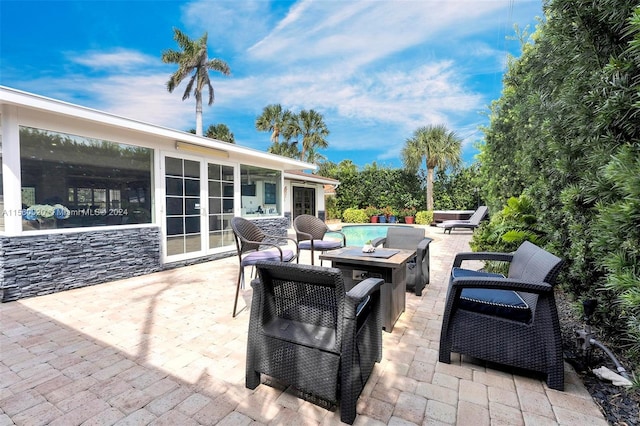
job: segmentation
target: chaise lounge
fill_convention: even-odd
[[[457,228],[462,228],[473,229],[477,228],[482,220],[484,219],[488,212],[487,206],[480,206],[473,214],[468,220],[446,220],[436,225],[444,229],[445,234],[448,230],[450,235],[452,229]]]

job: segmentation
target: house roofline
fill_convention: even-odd
[[[0,85],[0,104],[4,104],[45,111],[51,113],[83,119],[105,125],[129,129],[143,133],[155,135],[208,148],[225,151],[236,154],[261,158],[270,162],[280,163],[284,169],[291,170],[317,169],[316,165],[298,160],[269,153],[193,134],[137,120],[47,97]]]

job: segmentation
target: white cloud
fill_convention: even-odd
[[[210,56],[221,57],[233,67],[231,77],[211,74],[216,97],[214,108],[204,108],[204,123],[228,122],[235,134],[251,135],[255,118],[267,104],[278,103],[295,111],[313,108],[322,113],[331,129],[330,146],[336,149],[357,149],[353,135],[383,128],[387,140],[375,147],[379,159],[396,159],[405,140],[418,125],[443,124],[458,131],[467,146],[478,140],[477,126],[486,120],[478,114],[489,102],[482,87],[470,87],[470,80],[477,74],[495,74],[499,83],[506,55],[500,44],[485,38],[490,33],[498,40],[511,18],[508,0],[466,1],[373,1],[369,0],[331,1],[302,0],[292,4],[259,0],[245,1],[212,1],[201,0],[183,5],[183,30],[193,38],[199,38],[205,30],[209,35]],[[161,62],[157,52],[151,55],[138,50],[115,47],[104,51],[93,50],[66,54],[71,62],[86,68],[55,80],[47,79],[29,83],[30,90],[67,100],[132,118],[184,130],[194,126],[194,100],[181,101],[184,83],[171,94],[166,91],[165,83],[174,68]],[[176,48],[175,43],[167,39],[165,48]]]
[[[72,62],[97,70],[101,70],[117,71],[128,70],[146,65],[150,63],[160,63],[159,58],[146,55],[134,50],[121,48],[117,48],[110,51],[103,52],[101,51],[91,51],[80,54],[76,53],[72,54],[68,54],[68,59]]]
[[[250,48],[248,53],[254,58],[267,61],[277,57],[280,62],[293,63],[320,61],[342,61],[346,67],[356,67],[378,60],[420,44],[435,41],[434,37],[448,37],[461,32],[477,31],[489,24],[483,23],[488,14],[505,8],[507,2],[497,1],[474,3],[471,8],[468,2],[397,1],[364,1],[328,2],[329,1],[304,2],[304,15],[297,12],[295,18],[287,17],[268,35]]]

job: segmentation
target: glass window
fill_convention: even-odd
[[[245,165],[241,165],[241,208],[242,216],[249,217],[275,216],[282,214],[281,201],[282,188],[281,171]]]
[[[233,167],[216,164],[212,163],[208,163],[208,179],[209,197],[208,204],[209,228],[209,249],[228,246],[233,244],[233,234],[230,226],[230,222],[234,214]]]
[[[167,191],[165,199],[167,210],[166,224],[167,228],[167,255],[178,255],[201,250],[201,229],[200,212],[201,208],[199,175],[200,171],[200,162],[170,157],[165,157],[165,175]]]
[[[63,228],[148,223],[152,222],[152,192],[151,181],[153,154],[151,149],[27,127],[20,127],[20,145],[23,215],[23,229]]]

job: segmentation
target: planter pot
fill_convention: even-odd
[[[381,215],[377,217],[379,218],[378,219],[379,223],[386,223],[387,221],[386,216],[382,215]]]
[[[370,219],[370,223],[378,223],[378,218],[379,218],[376,214],[375,216],[371,216]]]
[[[405,218],[404,219],[406,224],[414,224],[415,217],[413,216],[405,216]]]
[[[397,219],[396,221],[396,216],[390,215],[392,216],[389,216],[388,222],[391,223],[396,223]]]
[[[37,219],[39,227],[39,229],[56,229],[57,227],[57,223],[55,218],[40,218],[42,219]]]

